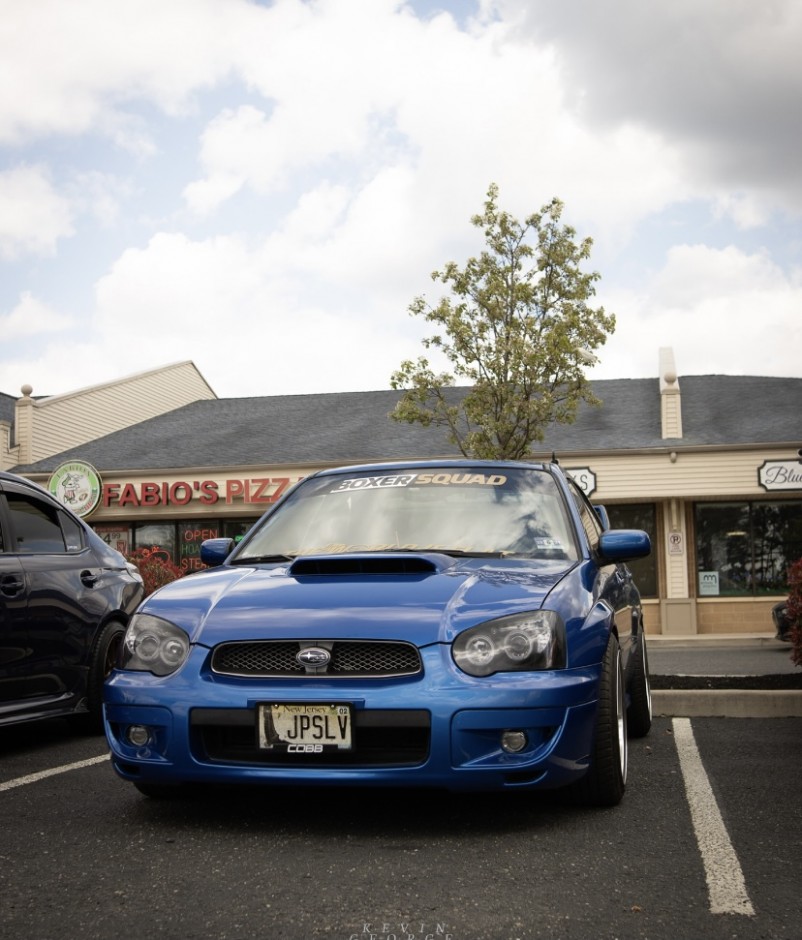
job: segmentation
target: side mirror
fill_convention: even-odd
[[[623,563],[648,556],[651,551],[651,544],[649,535],[645,532],[640,530],[620,529],[613,529],[602,532],[599,542],[599,551],[605,562]]]
[[[202,562],[211,567],[222,565],[234,547],[234,540],[230,538],[215,538],[203,541],[200,550],[200,557]]]

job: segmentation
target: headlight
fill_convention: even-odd
[[[519,671],[533,671],[565,667],[565,628],[562,620],[556,612],[544,610],[512,615],[493,620],[467,630],[460,634],[453,643],[452,654],[457,665],[462,671],[477,677],[487,676],[498,672]]]
[[[129,624],[124,641],[121,668],[129,670],[148,671],[158,676],[164,676],[173,673],[185,662],[189,652],[189,637],[182,629],[167,621],[148,614],[135,614]]]

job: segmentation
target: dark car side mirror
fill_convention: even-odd
[[[202,562],[211,567],[222,565],[233,549],[235,544],[234,540],[230,538],[216,538],[203,541],[200,550],[200,557]]]
[[[651,553],[651,543],[649,535],[645,531],[630,529],[611,529],[603,532],[600,537],[599,544],[599,553],[606,562],[624,563],[647,556]]]

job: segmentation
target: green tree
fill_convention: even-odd
[[[453,371],[436,374],[425,357],[404,361],[391,378],[392,388],[405,391],[391,415],[395,420],[443,427],[464,456],[486,459],[520,459],[530,454],[532,442],[541,442],[549,423],[573,423],[580,401],[598,406],[583,371],[595,358],[593,353],[615,329],[615,317],[588,305],[600,274],[582,272],[581,265],[589,258],[592,239],[577,242],[575,229],[560,224],[564,204],[556,198],[522,222],[497,207],[498,189],[494,183],[489,187],[483,213],[470,221],[484,232],[486,247],[477,258],[469,258],[463,269],[451,261],[431,278],[448,286],[450,293],[432,308],[421,295],[410,304],[409,313],[436,325],[438,332],[422,341],[425,348],[441,351]]]

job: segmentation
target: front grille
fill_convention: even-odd
[[[255,711],[238,709],[208,709],[198,708],[191,711],[191,734],[193,755],[202,762],[255,765],[277,767],[313,767],[322,768],[419,765],[427,760],[430,748],[430,713],[424,710],[357,710],[353,712],[353,749],[349,751],[333,751],[322,754],[291,754],[259,749]]]
[[[410,643],[391,641],[350,641],[260,641],[223,643],[215,649],[212,658],[212,670],[219,675],[254,678],[268,678],[302,676],[383,678],[416,675],[422,670],[418,649]],[[300,650],[313,646],[325,647],[332,655],[326,667],[305,667],[296,658]]]

